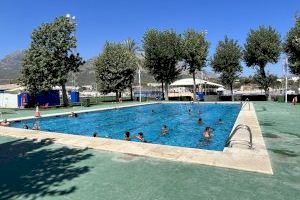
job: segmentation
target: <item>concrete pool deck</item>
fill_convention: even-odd
[[[0,200],[14,199],[19,200],[80,200],[84,199],[103,200],[195,200],[206,199],[215,200],[219,199],[272,200],[296,200],[300,195],[300,125],[299,121],[300,111],[300,105],[293,106],[289,104],[268,102],[255,102],[254,105],[257,116],[272,164],[274,175],[263,174],[210,166],[171,161],[98,150],[75,148],[65,145],[54,143],[50,140],[40,142],[27,139],[21,139],[0,135]]]
[[[256,116],[256,114],[252,103],[250,102],[249,107],[243,107],[239,114],[234,127],[240,124],[246,124],[252,129],[254,149],[245,148],[240,142],[245,142],[249,136],[243,130],[232,138],[234,142],[231,148],[224,148],[224,151],[215,151],[178,147],[162,145],[123,141],[111,139],[97,138],[82,136],[58,133],[40,131],[36,131],[4,127],[0,127],[0,135],[31,139],[44,140],[50,139],[57,143],[72,146],[83,148],[91,148],[95,149],[115,152],[168,160],[172,161],[207,165],[212,166],[230,168],[241,170],[271,174],[273,173],[270,161],[261,132]],[[132,106],[136,106],[141,104],[118,106],[118,108]],[[96,111],[112,108],[98,108],[100,109],[87,110],[90,111]],[[54,114],[44,115],[49,116],[58,115],[55,112]],[[63,115],[69,113],[60,113],[59,115]],[[87,112],[83,110],[79,112]],[[25,119],[31,118],[30,116]]]

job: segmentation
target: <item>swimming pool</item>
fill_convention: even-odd
[[[25,123],[30,127],[37,121],[40,126],[42,131],[56,132],[88,136],[92,136],[95,131],[101,136],[99,137],[118,139],[123,139],[125,130],[131,132],[132,141],[139,141],[133,137],[139,132],[143,132],[146,140],[150,143],[167,145],[194,148],[223,151],[225,142],[228,137],[240,110],[240,104],[201,104],[179,103],[163,103],[161,104],[154,104],[117,109],[92,112],[80,113],[78,118],[70,118],[67,116],[47,117],[43,118],[18,121],[11,123],[11,127],[22,128]],[[210,143],[204,142],[202,134],[206,126],[213,127],[213,136]],[[169,134],[161,137],[160,130],[163,124],[168,126],[170,130]],[[204,123],[200,126],[197,121],[201,117]],[[220,117],[224,122],[222,125],[217,122]]]

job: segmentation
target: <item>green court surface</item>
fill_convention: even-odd
[[[127,102],[119,103],[111,102],[107,102],[96,105],[93,105],[89,107],[80,106],[68,107],[55,108],[39,109],[41,115],[58,113],[73,112],[96,109],[107,108],[115,108],[121,106],[134,105],[138,104],[142,104],[144,103],[133,102],[129,101]],[[27,117],[31,116],[34,117],[35,109],[14,109],[0,108],[0,120],[4,119],[15,118]]]
[[[0,137],[0,199],[33,199],[92,200],[96,199],[113,200],[159,200],[168,199],[172,200],[231,199],[285,200],[283,199],[294,200],[299,199],[300,191],[300,106],[286,105],[282,103],[258,102],[255,106],[273,167],[274,175],[268,175],[207,166],[180,163],[109,152],[98,151],[90,149],[80,149],[54,144],[50,140],[39,142],[23,139],[17,139],[6,137]]]

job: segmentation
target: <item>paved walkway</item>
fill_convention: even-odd
[[[300,135],[299,131],[300,127],[299,119],[300,113],[300,106],[295,107],[279,103],[255,103],[257,114],[271,159],[274,175],[268,175],[214,167],[181,163],[99,151],[90,149],[77,149],[55,144],[50,140],[45,140],[41,142],[37,142],[26,139],[18,139],[0,136],[0,199],[57,199],[68,200],[85,199],[138,200],[155,199],[159,200],[168,199],[174,200],[213,199],[281,199],[298,199],[300,192]]]

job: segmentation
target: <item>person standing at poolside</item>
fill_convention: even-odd
[[[298,101],[297,96],[295,96],[292,100],[292,104],[295,106],[296,105]]]

